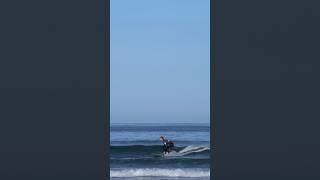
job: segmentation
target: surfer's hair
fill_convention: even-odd
[[[164,136],[160,136],[160,139],[164,139]]]

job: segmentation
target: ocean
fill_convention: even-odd
[[[110,142],[111,146],[110,169],[110,178],[114,180],[144,180],[148,179],[163,180],[190,180],[194,179],[201,180],[206,180],[210,179],[210,128],[209,124],[197,124],[193,123],[175,124],[153,124],[111,124],[110,129]],[[159,139],[160,135],[162,135],[174,142],[174,146],[172,153],[167,156],[163,156],[162,151],[162,143]]]

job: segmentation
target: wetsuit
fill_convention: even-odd
[[[163,152],[165,153],[169,153],[171,150],[173,146],[174,148],[174,145],[172,141],[165,139],[163,142]]]

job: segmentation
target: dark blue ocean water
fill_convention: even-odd
[[[111,124],[110,131],[111,156],[110,171],[110,175],[111,179],[129,179],[133,180],[140,179],[142,180],[147,179],[180,179],[210,179],[210,129],[209,124]],[[174,151],[168,156],[163,156],[162,151],[162,142],[158,139],[161,134],[175,143]]]

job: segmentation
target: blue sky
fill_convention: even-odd
[[[180,123],[209,122],[210,104],[210,40],[210,13],[209,0],[111,0],[111,21],[110,44],[111,48],[110,63],[110,82],[110,101],[111,123],[133,123],[137,122],[142,123]]]

